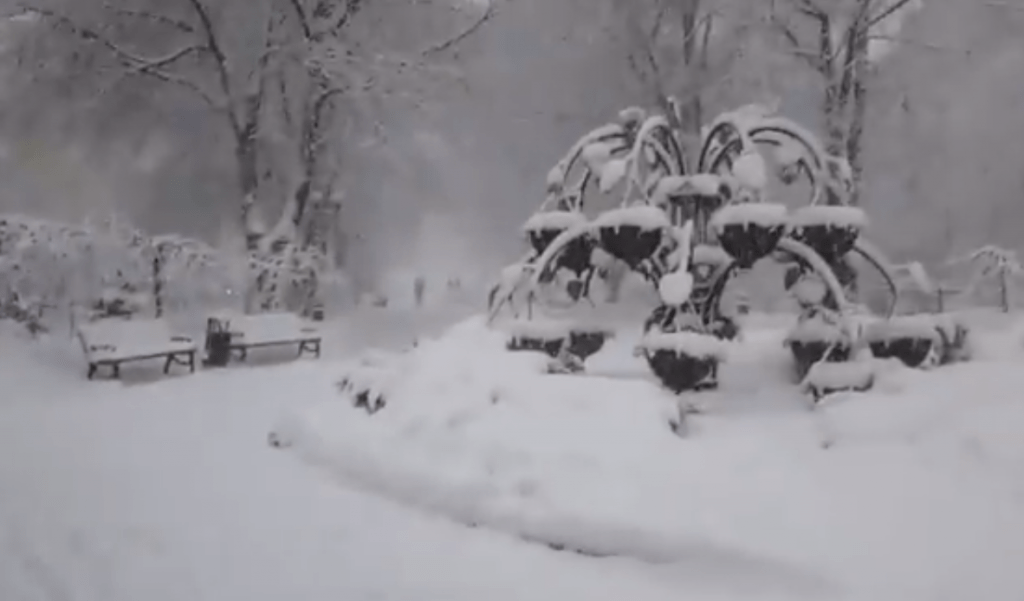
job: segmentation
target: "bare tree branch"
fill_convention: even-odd
[[[189,90],[196,94],[215,110],[222,110],[226,108],[225,102],[219,102],[197,83],[182,76],[167,72],[162,68],[190,54],[202,51],[202,47],[188,46],[162,57],[154,58],[140,56],[124,48],[96,30],[51,9],[24,4],[18,7],[24,11],[33,13],[52,20],[65,27],[86,41],[100,44],[112,53],[127,69],[125,76],[138,75],[145,75],[167,83],[173,83]]]
[[[308,40],[313,37],[312,27],[309,19],[302,5],[301,0],[287,0],[289,4],[295,13],[300,25],[304,38]]]
[[[199,96],[214,112],[229,113],[228,106],[225,102],[217,100],[205,90],[195,83],[183,77],[155,69],[142,68],[132,72],[126,73],[125,76],[136,75],[147,76],[156,79],[165,83],[174,84],[184,88]]]
[[[819,58],[817,53],[810,51],[805,48],[789,25],[774,15],[771,18],[772,25],[780,32],[783,37],[790,45],[790,53],[801,58],[806,61],[811,68],[817,70],[819,66]]]
[[[139,71],[146,70],[151,71],[165,67],[192,54],[201,55],[206,51],[203,47],[193,45],[184,47],[161,58],[156,58],[148,59],[140,63],[140,65],[133,70]]]
[[[797,0],[799,6],[798,10],[804,14],[811,17],[816,18],[828,17],[828,12],[817,4],[812,0]]]
[[[227,59],[221,47],[207,9],[201,0],[187,0],[200,22],[207,49],[213,58],[221,88],[228,105],[229,115],[232,126],[237,134],[241,133],[242,125],[231,104],[233,96]]]
[[[112,6],[109,2],[105,2],[103,7],[107,10],[121,16],[150,21],[159,24],[171,26],[183,32],[191,34],[197,33],[195,29],[190,23],[161,14],[152,12],[128,9]]]
[[[906,6],[912,0],[897,0],[876,15],[869,17],[867,21],[866,28],[869,30]]]
[[[346,26],[359,11],[363,6],[364,0],[347,0],[344,9],[342,13],[331,27],[330,30],[332,33],[336,33]],[[321,0],[321,7],[323,4],[323,0]]]
[[[495,0],[488,0],[486,8],[484,12],[474,23],[457,35],[447,40],[427,48],[420,53],[424,56],[427,56],[442,52],[455,46],[478,31],[483,25],[493,18],[495,12]]]

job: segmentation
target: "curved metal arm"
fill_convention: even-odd
[[[619,138],[626,142],[628,147],[627,132],[623,126],[617,123],[610,123],[595,129],[578,139],[568,152],[552,169],[548,175],[548,185],[556,175],[563,186],[566,178],[585,148],[590,144],[608,141]]]
[[[720,303],[727,283],[731,278],[733,272],[739,268],[739,263],[733,260],[717,271],[712,278],[714,278],[711,290],[708,295],[702,318],[705,323],[710,323],[716,317],[721,317]]]
[[[792,238],[784,238],[779,241],[777,249],[787,252],[805,261],[821,278],[835,299],[838,310],[842,313],[852,310],[850,304],[843,293],[843,289],[832,270],[821,256],[810,247]]]
[[[510,304],[514,295],[521,285],[525,278],[523,277],[529,269],[534,268],[530,261],[532,255],[528,252],[521,260],[505,267],[502,271],[502,276],[505,276],[505,271],[513,267],[519,267],[520,271],[519,276],[509,289],[505,288],[505,281],[502,277],[490,291],[488,301],[489,307],[487,323],[492,323],[500,311],[506,304]]]
[[[727,114],[716,123],[708,133],[702,149],[699,165],[700,172],[716,173],[735,155],[740,154],[753,145],[770,144],[781,146],[788,140],[798,143],[803,151],[799,164],[811,182],[812,192],[810,203],[815,204],[820,199],[825,184],[831,180],[827,164],[827,154],[817,138],[813,133],[796,123],[784,117],[771,116],[757,117],[753,124],[743,127],[744,124]],[[724,133],[732,138],[719,145],[717,138]]]
[[[705,136],[697,164],[697,173],[712,173],[711,164],[718,164],[719,158],[723,155],[726,148],[738,144],[742,151],[742,135],[737,125],[730,120],[724,120],[714,124]],[[718,143],[718,136],[728,136],[733,135],[732,139],[724,142],[714,155],[714,160],[710,159],[716,143]]]
[[[593,233],[597,229],[593,222],[587,222],[567,229],[560,234],[549,244],[545,250],[533,263],[534,271],[529,280],[530,287],[535,289],[539,286],[541,277],[546,271],[548,266],[569,243],[579,237]]]
[[[886,315],[887,319],[892,317],[895,311],[899,297],[899,293],[893,275],[893,269],[891,264],[878,248],[866,241],[858,239],[853,248],[857,252],[876,268],[882,275],[889,287],[892,295],[892,299]]]
[[[679,169],[682,162],[681,157],[664,156],[670,152],[661,142],[651,136],[660,129],[672,138],[671,128],[666,118],[657,114],[646,119],[639,129],[627,159],[628,165],[627,185],[623,196],[622,205],[626,206],[632,191],[637,190],[646,197],[646,190],[643,182],[639,181],[639,165],[645,145],[650,144],[655,153],[659,154],[664,162],[669,166],[670,171]],[[669,175],[680,175],[681,173],[669,173]]]
[[[827,154],[817,137],[811,132],[802,126],[784,117],[772,117],[764,120],[757,125],[751,128],[749,133],[750,137],[756,141],[771,135],[784,136],[801,144],[809,157],[814,161],[813,168],[820,172],[825,168],[825,158]]]

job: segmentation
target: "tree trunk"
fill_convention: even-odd
[[[153,290],[155,317],[159,319],[163,316],[164,310],[164,280],[162,251],[158,246],[155,251],[152,261],[152,268]]]
[[[700,71],[700,58],[698,54],[698,43],[699,13],[701,5],[700,0],[685,0],[684,5],[684,11],[682,16],[683,56],[684,63],[691,80],[703,75]],[[702,107],[701,96],[700,92],[691,92],[688,99],[681,106],[680,124],[684,132],[690,135],[700,133]],[[696,81],[692,82],[694,90],[698,90],[702,82]]]
[[[846,155],[852,172],[853,188],[851,192],[850,203],[854,205],[859,205],[864,170],[862,148],[867,106],[867,96],[866,79],[868,75],[868,33],[865,27],[858,24],[852,35],[854,39],[851,45],[854,55],[851,66],[852,72],[852,86],[853,106],[849,129],[846,142]]]
[[[255,202],[259,183],[258,172],[258,154],[255,139],[236,136],[235,145],[235,154],[237,165],[240,191],[242,200],[240,215],[242,232],[245,236],[246,250],[250,252],[257,250],[260,239],[264,233],[264,224],[258,223],[259,219],[255,212]]]
[[[822,15],[819,19],[818,46],[818,70],[825,84],[822,108],[826,133],[826,151],[831,154],[838,155],[842,152],[843,134],[841,108],[841,78],[835,72],[835,65],[832,58],[833,41],[831,28],[832,24],[829,17]]]

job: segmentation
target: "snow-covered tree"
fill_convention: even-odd
[[[340,219],[336,188],[341,172],[338,150],[354,143],[353,129],[379,118],[373,111],[395,100],[419,101],[418,85],[450,75],[443,56],[492,17],[495,8],[490,3],[423,3],[411,1],[307,0],[29,0],[11,11],[7,57],[28,72],[26,87],[37,84],[63,88],[90,106],[159,105],[171,94],[178,103],[191,96],[196,111],[204,111],[228,138],[237,190],[236,213],[250,251],[265,256],[280,254],[287,244],[325,249],[323,220]],[[279,218],[266,222],[261,213],[280,207]]]
[[[997,286],[1001,308],[1004,312],[1008,312],[1013,304],[1011,296],[1011,283],[1013,279],[1020,278],[1024,270],[1015,251],[991,245],[985,245],[961,257],[957,257],[949,261],[949,265],[966,264],[972,268],[972,274],[970,282],[963,293],[969,295],[975,292],[984,284],[993,283]]]

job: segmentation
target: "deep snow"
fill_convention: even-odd
[[[372,418],[356,411],[334,387],[349,365],[335,360],[366,344],[397,351],[423,332],[439,333],[452,314],[424,322],[414,313],[375,312],[335,325],[334,349],[325,360],[237,368],[151,382],[141,372],[127,384],[84,381],[79,353],[63,339],[34,346],[4,336],[0,350],[0,598],[6,601],[69,599],[88,601],[182,600],[491,599],[733,599],[1017,600],[1024,589],[1024,451],[1020,338],[987,335],[978,362],[923,373],[885,367],[875,392],[842,397],[812,413],[786,378],[779,319],[753,325],[731,350],[721,391],[695,397],[702,414],[687,416],[683,439],[673,434],[668,422],[679,419],[678,406],[649,380],[631,350],[637,336],[627,332],[589,362],[589,377],[539,375],[544,360],[501,352],[501,339],[469,322],[405,355],[377,354],[402,374],[389,384],[390,405]],[[595,558],[551,550],[524,537],[623,557]],[[266,437],[272,429],[294,445],[288,450],[270,448]]]
[[[680,589],[700,600],[791,598],[787,589],[775,586],[768,574],[754,590],[708,562],[654,569],[628,559],[596,560],[558,552],[505,535],[461,525],[357,490],[349,483],[304,466],[295,456],[267,446],[267,433],[282,413],[335,397],[333,383],[341,368],[330,359],[244,368],[150,381],[159,366],[125,371],[130,383],[85,382],[79,350],[61,338],[41,345],[23,342],[7,332],[0,333],[0,593],[2,601],[294,601],[381,600],[416,601],[678,599]],[[438,331],[454,316],[388,312],[360,314],[336,326],[332,356],[369,344],[391,349],[407,345],[414,336]]]
[[[545,358],[538,354],[507,354],[503,336],[472,320],[418,349],[374,362],[374,379],[390,366],[386,408],[372,417],[352,409],[345,397],[286,416],[274,431],[311,463],[380,494],[458,521],[600,556],[630,556],[648,563],[678,565],[704,560],[739,581],[767,574],[795,597],[881,599],[1020,599],[1024,584],[1024,443],[1018,433],[1024,429],[1020,337],[981,333],[977,362],[925,372],[911,371],[891,362],[872,365],[877,387],[868,394],[842,393],[811,412],[808,399],[788,380],[783,327],[750,327],[741,343],[730,345],[720,391],[691,397],[701,414],[681,417],[676,400],[657,388],[631,350],[639,332],[623,332],[589,364],[590,376],[545,375]],[[682,439],[670,426],[684,420]],[[349,371],[358,381],[361,367]]]

